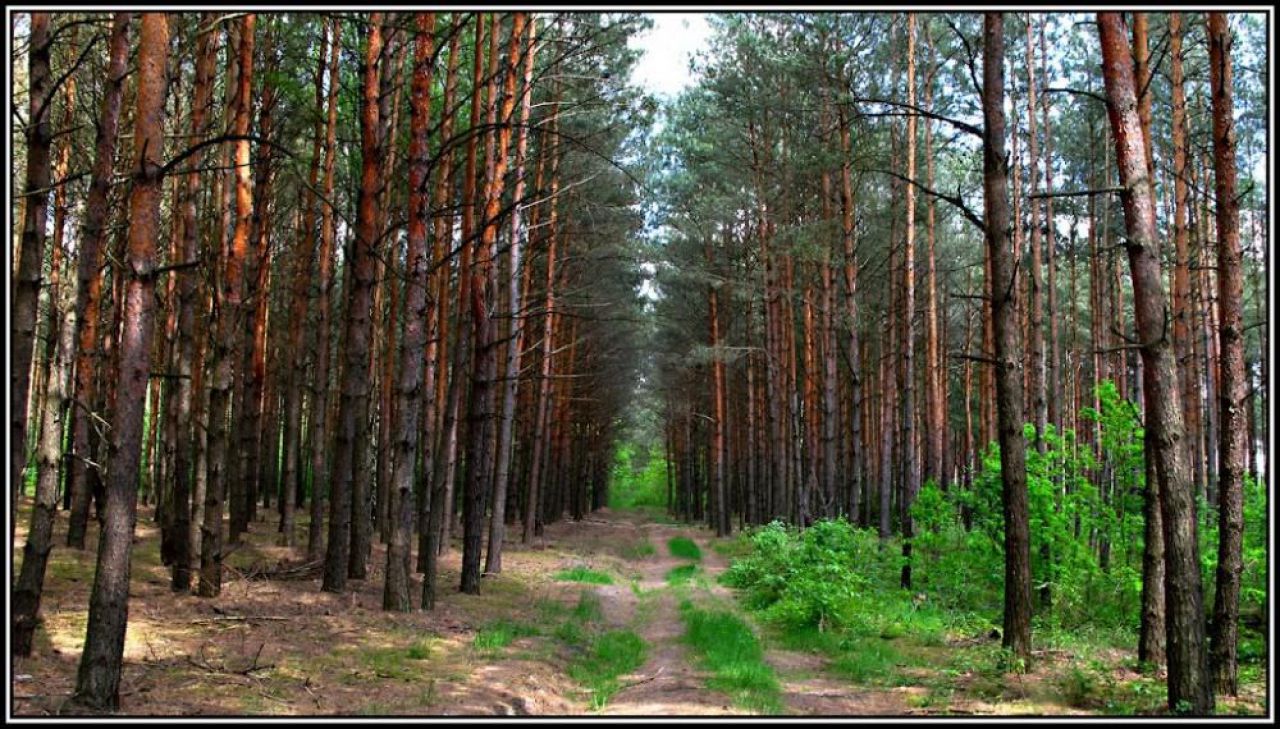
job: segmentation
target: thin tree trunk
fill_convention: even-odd
[[[1236,140],[1233,117],[1231,53],[1232,39],[1226,13],[1210,13],[1207,20],[1209,38],[1218,241],[1217,268],[1219,298],[1220,386],[1218,393],[1221,462],[1218,478],[1219,543],[1210,642],[1210,665],[1216,690],[1234,696],[1238,694],[1237,643],[1242,562],[1243,481],[1246,471],[1247,427],[1247,384],[1244,359],[1242,254],[1240,240],[1239,204],[1236,192]]]
[[[322,490],[328,493],[331,479],[328,467],[329,429],[328,425],[330,366],[330,295],[334,248],[336,232],[332,204],[334,189],[334,173],[337,150],[336,143],[337,91],[339,87],[338,63],[341,47],[341,22],[335,17],[332,21],[329,67],[327,81],[329,89],[325,138],[324,199],[321,204],[320,247],[317,253],[318,278],[316,291],[312,387],[310,523],[308,529],[307,555],[308,561],[318,561],[327,550],[323,527],[323,517],[328,497],[322,498]]]
[[[510,467],[513,453],[513,425],[525,328],[523,322],[520,280],[522,273],[522,255],[527,244],[528,230],[523,221],[523,200],[525,193],[525,167],[536,43],[536,17],[530,17],[527,26],[519,129],[516,150],[514,202],[516,206],[512,218],[508,273],[508,309],[510,313],[509,340],[505,374],[493,504],[485,566],[485,573],[500,573],[502,569],[502,554],[506,523],[506,502],[510,487]]]

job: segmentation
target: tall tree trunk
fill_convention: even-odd
[[[529,494],[524,515],[522,543],[530,544],[538,525],[540,510],[540,485],[544,479],[546,430],[552,371],[552,359],[556,305],[555,300],[555,286],[558,234],[557,223],[559,182],[558,91],[551,110],[551,123],[552,135],[549,141],[547,154],[550,159],[550,194],[548,218],[546,277],[544,297],[544,320],[539,377],[537,381],[537,401],[534,425],[533,451],[529,482]]]
[[[415,363],[424,357],[428,315],[427,290],[431,280],[426,244],[429,209],[427,188],[428,166],[427,143],[436,15],[432,13],[418,13],[416,19],[410,126],[407,266],[405,331],[400,343],[400,362]],[[383,603],[384,610],[407,612],[412,609],[409,587],[410,546],[415,512],[413,489],[418,441],[423,369],[416,366],[401,367],[397,384],[398,403],[394,410],[395,455],[392,476],[395,490],[391,537],[388,548]]]
[[[1022,379],[1019,372],[1022,348],[1018,338],[1017,306],[1018,290],[1014,276],[1015,255],[1009,243],[1011,226],[1008,211],[1008,160],[1005,153],[1003,14],[986,12],[984,20],[983,108],[984,112],[984,184],[986,240],[990,255],[992,278],[991,285],[998,429],[1003,490],[1002,497],[1005,528],[1005,578],[1003,646],[1021,658],[1029,659],[1031,650],[1031,583],[1029,549],[1028,500],[1023,423]]]
[[[128,609],[130,565],[136,508],[143,413],[142,406],[149,374],[149,357],[154,326],[155,250],[158,233],[164,147],[163,128],[166,91],[166,58],[169,48],[168,19],[164,13],[143,14],[138,57],[139,76],[135,125],[135,171],[129,206],[129,244],[126,263],[129,272],[123,319],[125,324],[117,383],[121,393],[113,413],[104,521],[89,608],[86,636],[72,702],[99,711],[115,711],[119,704],[119,692]]]
[[[1226,13],[1210,13],[1207,20],[1209,38],[1218,241],[1217,268],[1219,298],[1220,386],[1218,393],[1221,459],[1218,480],[1219,506],[1219,539],[1212,624],[1210,638],[1210,666],[1217,691],[1234,696],[1238,694],[1237,649],[1243,519],[1243,479],[1246,471],[1247,427],[1247,384],[1244,359],[1242,254],[1240,239],[1239,203],[1236,192],[1236,139],[1233,121],[1231,52],[1232,38]]]
[[[327,550],[323,527],[323,515],[329,499],[331,476],[328,466],[329,430],[328,424],[330,367],[330,295],[335,238],[336,234],[333,209],[334,175],[337,150],[336,142],[337,96],[339,85],[338,62],[341,49],[341,23],[336,17],[331,20],[331,46],[327,80],[328,90],[323,193],[324,199],[321,204],[320,247],[317,253],[318,276],[315,309],[312,391],[311,444],[311,483],[307,553],[308,561],[318,561]]]
[[[850,441],[853,445],[849,475],[849,513],[852,520],[859,520],[859,498],[866,470],[862,436],[863,411],[861,373],[861,352],[858,327],[858,304],[857,297],[859,266],[856,253],[857,244],[854,218],[855,200],[852,178],[852,145],[846,109],[842,104],[838,110],[841,153],[841,232],[844,255],[844,272],[846,295],[846,312],[849,330],[848,359],[850,366]],[[869,514],[869,505],[862,508]]]
[[[41,405],[43,409],[37,452],[38,477],[35,498],[24,548],[22,566],[13,590],[12,621],[14,655],[28,656],[31,652],[33,634],[37,623],[48,558],[52,548],[54,519],[57,506],[57,491],[63,447],[64,415],[68,397],[68,387],[72,361],[75,355],[75,316],[76,280],[62,281],[51,298],[51,314],[61,320],[54,323],[53,334],[57,337],[49,361],[46,394]]]
[[[901,404],[902,412],[903,466],[906,479],[901,508],[903,540],[902,551],[901,585],[905,589],[912,588],[912,539],[914,535],[914,522],[910,510],[920,485],[920,465],[916,457],[915,428],[914,312],[915,308],[915,221],[916,205],[914,185],[906,185],[906,207],[904,265],[904,335],[902,343],[903,395]],[[907,88],[908,104],[914,106],[916,102],[915,85],[915,13],[907,13]],[[915,180],[917,119],[915,115],[908,115],[906,125],[906,178]]]
[[[26,182],[22,232],[16,283],[12,302],[10,380],[10,418],[11,422],[10,453],[11,513],[17,514],[17,498],[22,489],[26,461],[27,415],[39,291],[41,286],[49,195],[52,134],[49,118],[52,104],[52,78],[50,70],[50,53],[53,40],[49,13],[31,13],[31,28],[29,51]],[[11,523],[11,543],[16,533],[16,518]]]
[[[102,266],[106,242],[106,225],[110,212],[108,199],[113,172],[117,135],[129,49],[128,34],[132,13],[122,12],[114,14],[109,44],[109,56],[106,81],[95,139],[95,154],[85,211],[77,267],[77,293],[75,307],[75,320],[78,331],[73,400],[82,408],[73,419],[72,445],[73,457],[69,471],[67,487],[71,494],[71,508],[67,538],[68,546],[83,549],[92,493],[91,482],[96,468],[90,461],[92,448],[99,428],[89,407],[98,400],[95,378],[98,358],[97,347],[102,291]]]
[[[252,198],[250,186],[250,144],[247,138],[235,143],[235,232],[224,261],[223,290],[215,302],[216,338],[211,366],[214,381],[211,388],[208,433],[208,473],[202,536],[200,597],[215,597],[221,592],[222,550],[222,518],[228,491],[228,468],[231,456],[229,422],[233,395],[233,369],[241,354],[239,325],[243,310],[242,283],[252,216]],[[253,50],[256,15],[249,14],[241,18],[238,41],[229,48],[239,60],[234,107],[234,131],[239,136],[247,136],[250,127]]]
[[[508,309],[510,313],[509,340],[503,386],[503,398],[495,480],[494,496],[485,566],[485,573],[500,573],[502,569],[502,554],[506,523],[506,504],[510,487],[510,469],[513,453],[513,428],[525,329],[523,321],[520,279],[523,272],[527,286],[528,277],[522,258],[527,243],[529,230],[523,220],[528,129],[533,86],[532,82],[536,44],[536,17],[529,17],[527,26],[519,129],[516,147],[514,205],[512,216],[508,272]]]
[[[312,255],[316,247],[317,199],[315,191],[318,185],[324,135],[324,119],[317,114],[312,155],[301,217],[301,230],[297,232],[293,255],[294,269],[289,317],[288,348],[293,358],[293,365],[285,374],[284,464],[280,503],[281,512],[280,527],[282,546],[293,546],[295,535],[295,490],[301,479],[301,426],[307,350],[304,346],[304,334],[307,330],[307,292],[310,272],[315,264]],[[315,103],[317,111],[323,107],[324,99],[323,83],[329,39],[326,26],[322,25],[315,82]],[[320,339],[325,333],[318,331],[312,335]],[[313,406],[313,418],[320,414]]]
[[[378,193],[382,180],[381,150],[378,141],[379,108],[378,104],[383,13],[372,13],[363,70],[361,109],[362,170],[355,238],[349,265],[352,272],[345,323],[344,361],[341,375],[340,418],[330,497],[330,520],[322,589],[331,592],[343,592],[348,577],[362,578],[364,573],[350,574],[362,559],[359,548],[353,549],[352,540],[359,541],[356,531],[369,529],[367,512],[361,487],[368,485],[367,473],[359,477],[356,472],[365,470],[356,441],[364,438],[368,412],[370,367],[369,356],[370,319],[373,296]]]
[[[424,375],[423,456],[418,515],[419,543],[417,571],[424,574],[435,554],[433,530],[429,526],[434,514],[438,514],[439,498],[433,495],[435,468],[443,459],[438,452],[441,416],[446,407],[442,386],[448,378],[447,364],[448,310],[450,273],[447,257],[450,253],[454,224],[452,215],[436,215],[434,222],[434,236],[432,256],[434,302],[432,330],[425,349]],[[458,80],[460,32],[465,22],[461,14],[453,14],[442,111],[441,139],[451,139],[456,111],[453,107]],[[452,148],[446,148],[443,152],[433,196],[433,207],[438,210],[447,207],[452,193],[454,165]],[[429,607],[425,600],[426,586],[424,581],[424,610]]]
[[[1168,702],[1172,712],[1202,715],[1211,711],[1213,703],[1204,642],[1204,619],[1194,495],[1182,448],[1183,422],[1172,347],[1165,325],[1168,316],[1160,273],[1154,209],[1127,37],[1119,13],[1098,13],[1098,21],[1102,43],[1104,80],[1122,185],[1130,265],[1134,291],[1134,307],[1144,369],[1145,424],[1151,435],[1161,496],[1166,555]]]

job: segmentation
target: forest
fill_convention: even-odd
[[[8,719],[77,715],[194,716],[358,715],[1271,716],[1269,463],[1270,13],[1207,12],[727,12],[699,14],[703,31],[676,92],[652,88],[636,68],[683,41],[654,13],[517,11],[10,12],[10,669]]]

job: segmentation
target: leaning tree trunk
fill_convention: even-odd
[[[1239,203],[1236,193],[1236,140],[1233,122],[1231,52],[1231,36],[1226,13],[1209,13],[1208,23],[1217,209],[1220,365],[1220,387],[1217,394],[1220,416],[1219,447],[1221,455],[1218,483],[1219,544],[1210,643],[1210,665],[1217,690],[1234,696],[1238,694],[1237,650],[1243,518],[1242,505],[1247,439],[1247,385],[1244,357],[1242,256],[1239,229]]]
[[[1133,68],[1123,21],[1119,13],[1098,13],[1103,56],[1103,72],[1121,182],[1127,233],[1126,245],[1132,274],[1135,315],[1144,371],[1145,423],[1153,443],[1148,455],[1156,460],[1156,473],[1161,495],[1166,554],[1166,583],[1168,687],[1168,705],[1174,713],[1204,715],[1212,711],[1213,701],[1208,671],[1194,489],[1183,453],[1183,423],[1174,357],[1167,327],[1168,315],[1161,278],[1154,203],[1151,193],[1144,140],[1138,113]]]
[[[107,231],[106,223],[110,213],[108,199],[114,167],[117,133],[128,59],[128,32],[133,13],[121,12],[114,15],[109,45],[107,75],[95,144],[95,155],[85,209],[77,272],[76,324],[79,328],[73,399],[86,407],[73,418],[72,441],[73,458],[69,470],[66,488],[71,492],[71,509],[67,539],[68,546],[83,549],[91,496],[91,476],[90,451],[98,427],[87,407],[97,399],[95,373],[97,369],[95,351],[97,341],[102,284],[101,265],[104,258]]]
[[[1020,370],[1022,355],[1018,334],[1017,305],[1018,288],[1014,279],[1015,257],[1011,247],[1007,181],[1009,163],[1005,153],[1003,17],[1001,13],[986,13],[984,25],[984,180],[986,241],[992,269],[991,300],[993,318],[997,423],[1003,488],[1002,497],[1005,528],[1005,581],[1003,646],[1022,658],[1029,658],[1031,650],[1031,582],[1029,548],[1028,503],[1023,426],[1023,394]]]
[[[86,635],[72,702],[97,711],[115,711],[119,704],[119,691],[128,611],[130,566],[136,509],[143,416],[142,407],[149,377],[149,359],[154,323],[155,260],[164,155],[164,104],[166,93],[166,58],[169,47],[168,19],[164,13],[143,14],[139,48],[134,180],[129,205],[129,240],[126,264],[128,273],[117,383],[120,392],[113,412],[104,520],[88,614]]]
[[[52,543],[60,465],[62,460],[64,420],[67,409],[69,379],[76,341],[74,304],[76,283],[75,279],[62,282],[52,304],[51,316],[61,316],[61,321],[55,320],[53,328],[57,337],[49,363],[40,434],[37,449],[38,478],[35,499],[24,549],[22,565],[13,593],[12,615],[14,655],[30,656],[34,631],[37,624],[45,574]]]

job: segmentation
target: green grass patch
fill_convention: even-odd
[[[632,560],[637,560],[656,555],[656,549],[647,539],[641,542],[625,545],[621,550],[621,554],[625,559]]]
[[[410,661],[406,649],[402,647],[385,647],[364,649],[357,652],[357,657],[360,664],[377,678],[387,678],[406,681],[415,681],[420,679],[421,675],[418,664]]]
[[[668,583],[674,585],[683,584],[691,581],[700,571],[699,565],[693,564],[688,564],[669,570],[665,577]]]
[[[473,640],[474,647],[480,650],[497,650],[506,647],[517,638],[536,635],[540,634],[537,627],[520,622],[503,619],[494,622],[480,629]]]
[[[603,621],[603,612],[601,598],[593,592],[584,590],[580,593],[579,601],[572,611],[571,615],[577,621],[585,623],[597,623]]]
[[[678,558],[697,560],[701,560],[702,554],[700,549],[694,541],[686,537],[674,537],[668,541],[668,547],[671,554]]]
[[[613,578],[609,575],[605,573],[592,570],[582,566],[576,566],[570,569],[561,571],[555,575],[555,579],[563,581],[568,581],[592,584],[613,584]]]
[[[433,641],[426,639],[420,639],[410,646],[407,652],[407,657],[412,660],[425,660],[429,658],[431,654]]]
[[[639,668],[644,662],[647,648],[642,638],[630,630],[614,630],[602,633],[590,640],[589,644],[568,667],[568,675],[583,686],[590,694],[590,703],[593,710],[600,710],[620,688],[618,677]]]
[[[728,693],[738,706],[763,713],[778,714],[783,710],[780,694],[780,686],[772,668],[764,660],[764,651],[759,641],[749,626],[738,616],[729,611],[700,609],[686,601],[681,604],[681,614],[686,625],[685,642],[699,654],[703,663],[714,674],[708,681],[708,688]]]
[[[880,683],[890,681],[896,676],[895,667],[901,657],[899,653],[888,640],[874,638],[847,638],[839,641],[840,655],[832,661],[830,668],[832,672],[857,684]]]

